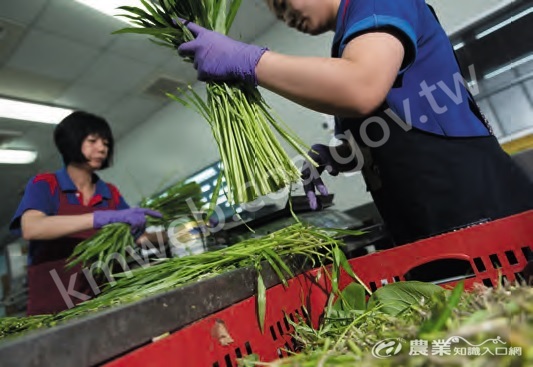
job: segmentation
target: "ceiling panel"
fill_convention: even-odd
[[[101,88],[105,90],[126,93],[133,91],[139,85],[143,82],[146,78],[155,68],[154,66],[121,56],[110,51],[106,51],[100,55],[96,61],[84,72],[79,80],[79,82]]]
[[[19,47],[8,61],[7,66],[12,67],[62,80],[71,80],[79,76],[93,61],[100,52],[97,48],[84,45],[56,35],[35,28],[29,31]]]
[[[126,34],[120,34],[118,35],[112,35],[113,41],[110,47],[114,52],[123,56],[127,57],[147,63],[158,65],[162,64],[166,60],[173,54],[177,54],[177,52],[173,52],[173,50],[156,45],[148,40],[150,39],[144,35]]]
[[[5,67],[0,70],[0,95],[7,96],[15,98],[48,103],[61,95],[67,86],[67,82],[53,78],[47,77],[23,70]]]
[[[54,101],[58,104],[87,111],[96,114],[101,114],[107,110],[117,101],[121,98],[122,94],[117,92],[110,91],[81,83],[75,83],[65,90],[62,96],[61,96]]]
[[[0,65],[4,64],[10,56],[20,43],[25,33],[27,28],[25,26],[10,20],[0,18]]]
[[[116,139],[118,139],[126,133],[130,131],[141,123],[145,122],[151,115],[164,106],[168,102],[164,99],[147,97],[136,95],[128,95],[113,106],[110,110],[106,111],[104,115],[111,125]]]
[[[31,23],[37,16],[41,12],[48,0],[0,0],[0,18],[4,18],[12,20],[27,25]]]
[[[103,47],[112,41],[111,33],[125,25],[126,23],[98,12],[74,0],[49,0],[50,2],[39,18],[35,26],[39,28],[75,41],[98,47]]]

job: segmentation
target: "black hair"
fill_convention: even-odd
[[[81,148],[82,144],[86,137],[93,134],[98,136],[103,139],[107,140],[108,144],[108,152],[106,160],[103,163],[101,169],[107,168],[111,165],[114,151],[114,141],[111,129],[108,123],[104,118],[82,111],[75,111],[63,119],[56,127],[54,131],[54,142],[62,157],[65,165],[72,163],[84,163],[88,161],[82,153]]]

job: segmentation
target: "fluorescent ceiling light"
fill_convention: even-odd
[[[0,149],[0,164],[26,164],[33,163],[37,157],[37,153],[34,151],[20,150]]]
[[[30,121],[52,124],[57,124],[64,118],[74,111],[73,110],[64,108],[56,107],[33,103],[0,98],[0,117],[8,118],[12,119]]]
[[[484,74],[484,79],[489,79],[497,76],[503,73],[528,62],[533,61],[533,54],[530,55],[525,57],[521,59],[515,61],[495,70],[485,75]]]
[[[464,47],[465,45],[465,43],[463,42],[461,42],[453,46],[453,49],[456,51]]]
[[[480,39],[498,30],[527,15],[533,12],[533,7],[531,7],[523,11],[496,25],[480,33],[475,36],[476,39]]]
[[[110,16],[115,17],[120,20],[127,23],[132,24],[127,18],[121,17],[117,17],[121,10],[117,8],[124,6],[131,6],[143,8],[142,4],[140,0],[76,0],[78,2],[104,14]]]

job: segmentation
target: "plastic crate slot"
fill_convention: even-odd
[[[474,259],[474,263],[478,271],[479,272],[481,273],[486,271],[486,268],[481,258],[479,257],[475,258]]]
[[[486,278],[482,280],[483,284],[487,287],[493,287],[493,284],[491,279],[490,278]]]
[[[294,323],[295,323],[295,319],[293,314],[291,312],[289,315],[290,320]]]
[[[388,284],[389,283],[387,279],[381,279],[381,286],[384,286]]]
[[[249,342],[246,342],[245,344],[245,348],[248,355],[254,354],[253,353],[251,346]]]
[[[287,341],[284,345],[286,350],[287,351],[291,351],[293,350],[291,346]]]
[[[399,276],[394,276],[393,278],[394,282],[400,282],[401,280]]]
[[[527,247],[522,247],[521,249],[527,261],[533,260],[533,252],[529,246],[525,246]]]
[[[510,265],[513,265],[518,264],[518,261],[513,251],[509,250],[504,252]]]
[[[307,311],[304,306],[304,305],[301,306],[301,310],[302,318],[304,318],[305,319],[308,315]]]
[[[497,255],[498,254],[492,254],[488,256],[494,269],[498,269],[502,267],[501,263]]]
[[[283,319],[286,330],[286,331],[290,331],[291,329],[291,327],[288,321],[287,317],[283,317],[285,318]]]
[[[373,292],[377,290],[377,287],[375,282],[370,282],[370,288],[372,292]]]
[[[294,336],[292,337],[291,338],[292,346],[292,350],[296,352],[298,352],[301,348],[300,344]]]
[[[236,347],[238,348],[235,348],[235,353],[237,358],[242,358],[242,354],[240,348]]]
[[[474,271],[470,262],[466,260],[456,259],[439,259],[415,267],[408,271],[404,276],[406,280],[413,281],[430,282],[438,284],[449,281],[451,279],[455,280],[468,278],[474,276]]]
[[[226,363],[226,367],[233,367],[233,366],[230,355],[228,354],[227,353],[224,357],[225,363]]]
[[[218,362],[214,362],[212,366],[213,367],[220,367],[219,363]]]
[[[277,336],[275,331],[274,326],[270,326],[270,330],[272,337],[272,338],[274,341],[277,340]]]
[[[281,348],[277,348],[277,354],[279,358],[282,358],[284,356]]]
[[[514,273],[515,277],[515,280],[519,282],[524,282],[525,280],[524,274],[521,272],[516,272]]]
[[[280,322],[279,321],[276,323],[279,333],[280,336],[284,335],[284,331]]]

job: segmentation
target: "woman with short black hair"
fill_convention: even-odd
[[[106,120],[101,117],[82,111],[75,111],[68,116],[54,129],[54,141],[57,148],[63,159],[64,165],[67,166],[71,163],[84,163],[87,159],[82,153],[81,148],[83,141],[90,135],[96,135],[104,140],[107,146],[107,157],[99,169],[104,169],[110,167],[112,163],[114,151],[114,139],[109,125]]]
[[[133,234],[138,238],[144,231],[146,223],[145,215],[159,217],[161,213],[141,208],[130,208],[116,187],[100,179],[95,172],[110,166],[114,149],[114,141],[111,129],[106,120],[100,117],[86,112],[76,111],[69,115],[58,124],[54,132],[54,141],[63,159],[64,167],[54,173],[39,174],[29,180],[22,199],[10,225],[10,229],[29,241],[28,272],[28,315],[56,313],[91,297],[97,292],[81,269],[81,265],[69,270],[65,269],[66,261],[77,244],[93,235],[97,229],[112,223],[126,223],[130,225]]]

